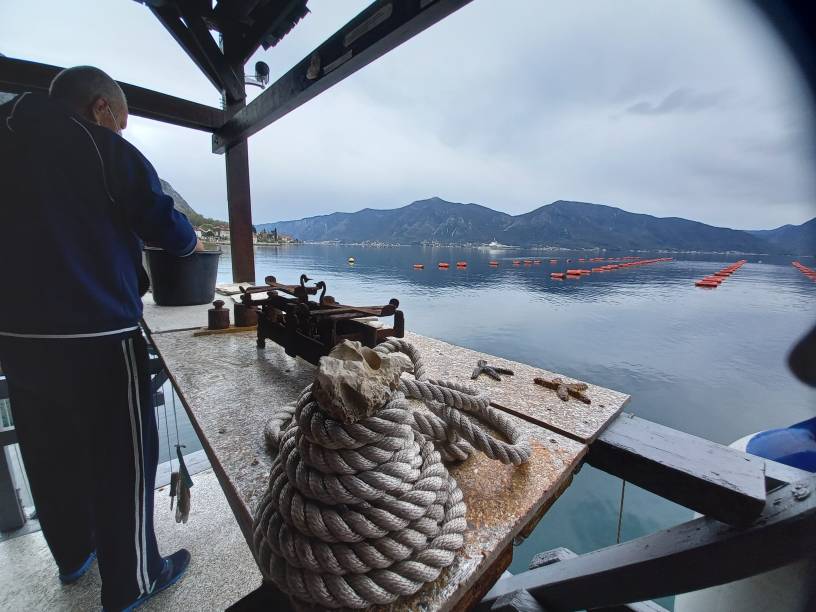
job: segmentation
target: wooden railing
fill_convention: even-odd
[[[701,513],[705,516],[643,537],[581,555],[560,548],[544,555],[546,562],[534,561],[529,571],[500,579],[480,603],[478,610],[509,611],[600,609],[653,610],[662,609],[648,600],[711,587],[771,570],[816,555],[816,475],[763,459],[623,413],[590,447],[587,463]]]

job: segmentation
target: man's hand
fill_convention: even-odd
[[[196,252],[200,252],[205,251],[205,247],[203,242],[199,239],[197,239],[196,245],[194,251]]]

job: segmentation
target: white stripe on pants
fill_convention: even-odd
[[[135,549],[137,565],[137,583],[141,596],[149,592],[149,582],[146,564],[145,544],[144,501],[142,488],[143,480],[142,435],[142,427],[140,409],[140,395],[132,339],[122,340],[122,348],[128,374],[128,400],[130,415],[135,472],[134,496],[135,504],[134,524],[135,528]]]

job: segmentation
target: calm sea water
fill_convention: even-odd
[[[549,272],[564,269],[567,264],[549,265],[549,254],[522,250],[493,252],[476,249],[404,247],[384,248],[304,245],[256,248],[257,279],[273,273],[280,281],[294,283],[302,272],[327,283],[328,293],[344,303],[384,303],[398,297],[410,330],[470,348],[527,363],[628,393],[633,397],[626,409],[642,417],[724,444],[758,430],[784,426],[811,417],[816,409],[816,393],[797,382],[785,367],[789,347],[816,321],[816,285],[790,265],[790,259],[748,258],[749,262],[715,290],[695,288],[693,281],[741,257],[695,256],[563,281],[550,280]],[[621,495],[621,481],[586,465],[529,538],[515,550],[511,572],[523,571],[535,553],[562,545],[580,553],[615,543]],[[622,517],[621,539],[626,540],[691,518],[691,511],[627,484]],[[226,252],[220,261],[219,282],[231,281],[230,257]],[[436,262],[468,260],[468,269],[437,270]],[[513,267],[512,258],[541,256],[542,265]],[[595,255],[557,253],[559,260]],[[502,261],[498,269],[487,266],[490,259]],[[424,263],[425,270],[413,270],[413,263]],[[357,258],[354,265],[347,264],[347,257]]]

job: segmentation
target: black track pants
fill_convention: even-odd
[[[11,410],[42,530],[61,573],[74,572],[95,548],[102,580],[102,603],[106,610],[117,610],[149,591],[162,566],[153,528],[153,500],[158,451],[158,436],[149,383],[146,343],[138,332],[127,337],[80,339],[25,339],[0,336],[0,362],[8,378]]]

